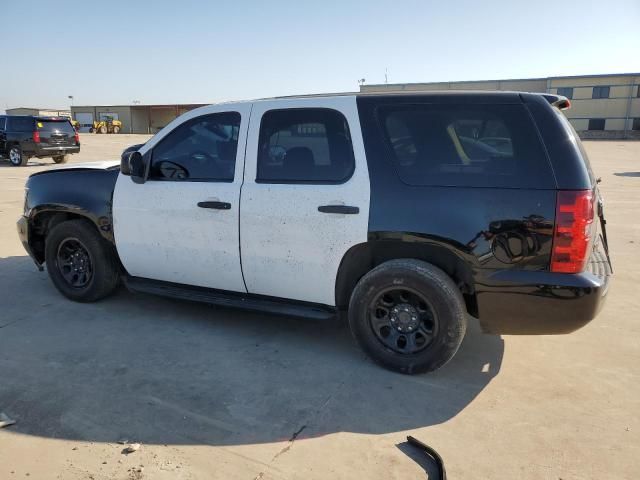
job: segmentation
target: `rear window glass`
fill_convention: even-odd
[[[389,105],[380,107],[378,113],[388,146],[399,176],[403,182],[412,185],[528,188],[553,188],[554,184],[550,166],[534,125],[523,105],[455,105],[421,104],[417,105]]]
[[[73,127],[70,122],[66,120],[62,121],[57,121],[45,120],[39,119],[41,120],[36,120],[37,124],[38,130],[42,132],[56,132],[67,133],[73,135],[76,133]]]
[[[34,130],[34,121],[33,117],[19,117],[8,117],[8,126],[7,130],[18,132],[30,132]]]

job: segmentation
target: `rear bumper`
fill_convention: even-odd
[[[33,154],[37,157],[50,157],[62,155],[80,153],[80,145],[68,146],[43,146],[36,144]]]
[[[582,327],[595,318],[605,302],[612,277],[610,265],[606,257],[593,256],[588,271],[578,274],[560,274],[541,271],[500,271],[487,275],[481,284],[477,284],[477,297],[480,320],[483,332],[499,334],[560,334],[572,332]]]

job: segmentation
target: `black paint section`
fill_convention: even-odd
[[[27,190],[24,213],[28,226],[27,234],[31,253],[37,263],[42,263],[44,234],[53,218],[81,217],[85,218],[94,224],[104,239],[114,246],[112,202],[114,189],[118,174],[118,168],[104,169],[67,168],[36,173],[28,178],[26,185]]]
[[[557,187],[561,190],[574,190],[591,189],[596,182],[589,166],[587,155],[578,139],[578,144],[573,143],[562,114],[554,110],[542,96],[533,94],[520,94],[532,116],[543,140],[556,178]]]
[[[484,330],[499,333],[559,333],[574,330],[593,318],[600,302],[604,281],[573,275],[566,276],[561,287],[556,288],[557,274],[549,273],[556,200],[556,189],[533,189],[412,186],[403,183],[396,172],[376,116],[378,105],[428,103],[523,103],[523,97],[516,93],[487,93],[469,94],[451,93],[442,94],[359,96],[357,100],[369,170],[371,190],[369,226],[369,242],[378,252],[385,252],[385,242],[403,254],[399,246],[404,245],[413,254],[424,249],[427,253],[419,257],[431,261],[451,275],[462,288],[463,293],[476,297],[478,315]],[[574,145],[573,157],[562,168],[557,176],[563,187],[583,188],[589,181],[588,172]],[[570,149],[567,145],[568,135],[565,129],[557,125],[539,130],[543,139],[551,135],[553,168]],[[550,122],[555,113],[543,96],[536,99],[527,97],[534,119]],[[472,310],[473,302],[467,301],[468,310]],[[348,280],[339,277],[339,282],[349,284]],[[564,143],[559,137],[561,131],[565,134]],[[577,312],[572,320],[569,310]],[[567,183],[572,171],[574,180]]]

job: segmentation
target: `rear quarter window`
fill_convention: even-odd
[[[458,104],[415,104],[411,105],[386,105],[378,107],[377,115],[391,157],[401,181],[410,185],[477,187],[528,188],[550,189],[555,187],[551,167],[533,122],[524,106],[515,104],[470,105]]]
[[[7,130],[15,132],[30,132],[34,131],[34,121],[33,117],[17,117],[7,117]]]

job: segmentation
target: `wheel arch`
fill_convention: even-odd
[[[415,238],[410,235],[404,235],[408,238],[398,238],[404,236],[396,234],[391,238],[370,235],[370,239],[366,242],[355,245],[346,252],[341,261],[336,278],[335,294],[336,298],[336,307],[341,310],[346,310],[353,290],[360,279],[371,270],[382,263],[390,260],[403,258],[423,260],[439,268],[452,278],[462,293],[468,314],[478,317],[478,311],[471,259],[459,248],[450,242],[435,239]]]
[[[41,264],[45,261],[45,246],[46,236],[54,227],[63,222],[76,219],[83,220],[97,230],[106,241],[113,246],[113,235],[110,228],[110,221],[108,224],[109,229],[106,232],[100,225],[105,222],[99,218],[94,218],[89,212],[58,205],[47,205],[36,209],[32,212],[29,218],[29,245],[37,262]]]

